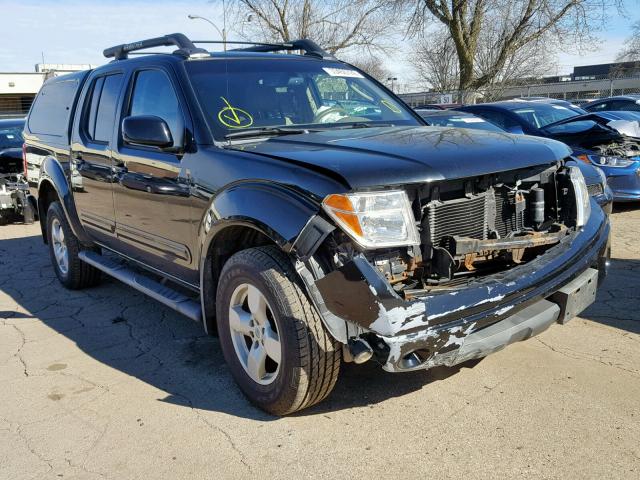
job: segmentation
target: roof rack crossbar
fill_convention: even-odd
[[[295,40],[291,42],[278,44],[256,44],[255,46],[246,48],[236,49],[241,51],[262,52],[288,51],[297,50],[304,51],[306,55],[314,56],[325,59],[335,60],[335,57],[331,54],[323,49],[313,41],[308,39],[302,39],[298,40]]]
[[[175,33],[159,37],[143,40],[127,44],[123,44],[108,48],[103,51],[104,56],[108,58],[112,57],[116,60],[122,60],[128,58],[128,54],[134,51],[161,46],[177,46],[178,50],[175,53],[188,57],[202,55],[210,55],[205,49],[197,48],[191,40],[183,34],[179,33]]]
[[[265,53],[269,52],[303,50],[306,55],[314,56],[325,59],[336,59],[333,55],[323,49],[313,41],[308,39],[302,39],[284,43],[267,43],[244,41],[220,41],[194,40],[193,43],[220,44],[249,45],[248,47],[231,49],[231,51],[261,52]]]

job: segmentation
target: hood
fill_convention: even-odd
[[[591,112],[562,120],[545,126],[543,130],[546,130],[555,126],[569,124],[582,121],[589,120],[593,121],[600,125],[620,134],[633,137],[640,137],[640,115],[634,112]]]
[[[566,145],[553,140],[517,135],[451,128],[429,127],[376,127],[378,128],[338,129],[272,138],[255,142],[232,145],[230,148],[278,159],[315,169],[340,178],[353,188],[419,183],[447,179],[465,178],[540,165],[550,165],[570,155],[571,151]]]

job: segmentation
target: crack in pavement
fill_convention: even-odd
[[[537,341],[539,343],[554,352],[572,359],[577,360],[583,359],[584,360],[590,360],[612,368],[614,368],[640,377],[640,372],[628,369],[616,364],[602,360],[599,358],[590,354],[569,349],[565,347],[563,350],[558,349],[547,343],[538,337],[534,337]],[[570,355],[567,351],[574,353],[576,355]]]
[[[195,408],[190,398],[183,394],[178,392],[171,392],[175,396],[181,398],[187,403],[189,407],[195,414],[198,419],[211,429],[220,433],[226,438],[232,449],[234,451],[239,455],[241,463],[245,466],[249,473],[254,474],[251,465],[247,463],[245,454],[239,448],[229,433],[222,428],[208,421],[205,416],[201,413],[199,409]]]

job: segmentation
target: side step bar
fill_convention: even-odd
[[[200,303],[189,298],[181,293],[145,276],[134,271],[121,264],[115,262],[93,251],[82,251],[78,254],[80,259],[107,274],[171,308],[197,322],[202,322],[202,313]]]

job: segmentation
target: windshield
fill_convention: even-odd
[[[463,115],[452,113],[449,115],[424,115],[423,117],[428,124],[434,126],[464,128],[498,132],[505,132],[501,128],[479,117],[470,115]]]
[[[6,127],[0,126],[0,150],[11,148],[21,148],[23,143],[22,130],[22,126],[14,126]]]
[[[287,58],[283,54],[282,58],[265,58],[210,60],[188,62],[186,66],[200,103],[215,137],[221,139],[228,134],[246,129],[278,127],[292,127],[335,128],[352,124],[363,126],[388,125],[421,125],[405,106],[356,70],[342,63],[321,61],[297,57]]]
[[[566,107],[560,105],[546,104],[540,104],[538,105],[530,105],[526,107],[522,107],[514,110],[514,112],[521,118],[537,128],[542,128],[550,124],[569,118],[574,117],[580,114]]]

